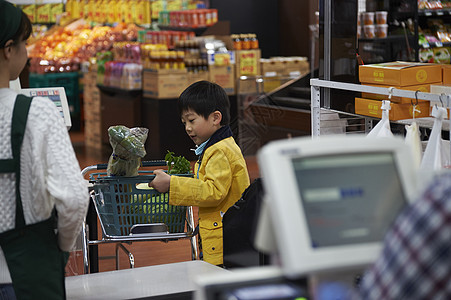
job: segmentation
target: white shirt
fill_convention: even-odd
[[[20,188],[24,214],[26,224],[32,224],[49,218],[54,206],[58,213],[58,242],[61,249],[65,251],[71,250],[81,230],[82,222],[86,215],[89,199],[87,185],[81,174],[80,167],[76,158],[68,133],[61,116],[55,105],[48,98],[35,97],[31,103],[21,151],[21,177]],[[12,159],[11,138],[11,127],[12,113],[17,93],[11,89],[3,88],[0,92],[0,159]],[[0,174],[0,233],[15,227],[15,174]],[[0,283],[10,283],[11,279],[3,253],[0,248]]]

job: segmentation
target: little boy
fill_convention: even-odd
[[[224,90],[218,85],[207,81],[199,81],[188,87],[180,96],[178,100],[178,109],[186,131],[197,147],[195,151],[199,158],[194,167],[194,178],[175,176],[170,176],[161,170],[155,170],[156,178],[148,184],[160,192],[169,192],[169,201],[170,205],[199,206],[199,232],[202,242],[203,260],[218,266],[223,264],[223,241],[222,216],[240,197],[243,192],[250,184],[246,163],[241,151],[232,136],[232,132],[229,126],[230,118],[230,106],[228,97]]]

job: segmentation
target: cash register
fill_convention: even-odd
[[[72,125],[68,103],[68,102],[64,87],[54,87],[32,88],[21,88],[21,85],[19,79],[15,79],[17,80],[10,81],[10,88],[15,90],[19,93],[27,96],[34,97],[38,96],[50,99],[54,103],[58,109],[63,119],[68,131]]]
[[[335,289],[333,293],[348,293],[345,298],[355,291],[356,279],[377,257],[381,249],[385,233],[401,210],[414,200],[416,189],[417,172],[410,149],[403,140],[396,138],[373,138],[358,135],[351,136],[341,135],[316,138],[304,137],[271,142],[262,148],[257,157],[265,191],[264,203],[260,216],[255,243],[258,249],[272,253],[272,265],[233,271],[220,276],[199,278],[196,299],[237,299],[327,299],[327,289]]]

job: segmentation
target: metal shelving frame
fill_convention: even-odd
[[[312,137],[315,138],[320,136],[320,118],[321,104],[320,100],[321,92],[321,87],[326,92],[332,89],[346,90],[350,91],[371,93],[384,95],[410,98],[422,100],[427,100],[433,102],[449,109],[451,101],[451,94],[441,94],[441,95],[416,91],[411,91],[392,88],[378,87],[349,83],[331,81],[318,79],[317,77],[310,80],[311,88],[311,121]],[[371,122],[371,118],[368,117],[367,122]],[[449,121],[451,129],[451,117]]]

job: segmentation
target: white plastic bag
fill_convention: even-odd
[[[405,141],[407,145],[411,148],[412,154],[414,161],[415,166],[418,168],[420,167],[422,158],[422,146],[420,137],[420,133],[418,125],[415,121],[410,125],[406,125],[405,127],[406,131]]]
[[[382,110],[382,117],[381,119],[375,127],[369,132],[367,136],[370,137],[394,137],[393,133],[391,131],[389,119],[390,101],[386,100],[384,100],[383,99],[381,108]]]
[[[432,116],[435,118],[432,130],[425,150],[421,164],[421,170],[430,170],[437,171],[450,164],[450,154],[449,141],[446,141],[441,138],[442,124],[443,120],[447,114],[446,108],[434,106],[432,110]]]

